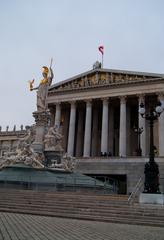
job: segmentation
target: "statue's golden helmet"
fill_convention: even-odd
[[[44,66],[42,68],[42,73],[44,73],[48,75],[49,70],[48,67]]]

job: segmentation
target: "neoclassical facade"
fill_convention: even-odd
[[[139,105],[143,102],[148,112],[151,106],[156,106],[159,101],[164,107],[164,74],[159,74],[138,72],[104,69],[95,64],[96,68],[55,84],[50,87],[47,100],[51,118],[50,120],[51,126],[57,126],[62,130],[63,136],[63,145],[64,151],[77,158],[77,170],[84,174],[96,177],[102,180],[107,179],[114,179],[118,182],[120,193],[127,193],[132,192],[136,184],[141,177],[144,183],[144,164],[148,161],[149,151],[149,123],[138,113]],[[156,161],[159,165],[160,177],[164,179],[164,111],[154,124],[154,143],[156,151]],[[6,152],[15,150],[20,138],[25,135],[26,131],[22,126],[20,130],[13,129],[11,132],[7,126],[6,131],[0,131],[0,157]],[[135,129],[143,128],[143,133],[139,136]],[[139,140],[142,152],[142,156],[138,156]]]
[[[149,152],[149,129],[148,124],[145,119],[138,112],[139,105],[142,101],[145,105],[148,111],[152,105],[155,106],[159,101],[164,102],[164,75],[156,74],[134,72],[110,70],[99,68],[79,75],[60,83],[53,85],[49,91],[48,102],[52,117],[52,124],[63,127],[64,143],[64,149],[69,154],[78,157],[96,157],[106,153],[107,155],[125,157],[137,155],[138,141],[138,135],[133,129],[137,127],[144,128],[140,138],[141,142],[142,156],[147,156]],[[155,147],[159,156],[164,156],[164,114],[161,114],[159,121],[155,123],[154,134]]]
[[[109,175],[126,175],[127,181],[128,182],[129,167],[133,168],[134,163],[142,165],[146,161],[149,154],[149,127],[147,121],[139,115],[138,110],[140,103],[144,103],[148,111],[152,105],[155,106],[159,101],[164,105],[164,74],[158,74],[138,72],[116,70],[97,68],[94,69],[53,85],[49,88],[48,100],[48,104],[51,114],[51,125],[62,126],[63,136],[63,140],[64,150],[69,154],[76,157],[79,161],[79,168],[83,173],[97,175]],[[156,152],[156,156],[160,162],[164,162],[164,113],[162,113],[159,119],[154,126],[154,140]],[[143,128],[143,132],[140,136],[140,141],[142,152],[142,157],[137,157],[137,153],[139,136],[134,130],[134,128]],[[136,175],[136,180],[140,176]],[[131,187],[127,189],[131,192]]]

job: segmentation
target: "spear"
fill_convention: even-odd
[[[50,67],[49,68],[53,67],[52,66],[53,58],[51,58],[50,63]]]

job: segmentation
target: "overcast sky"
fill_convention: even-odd
[[[35,85],[38,85],[41,78],[41,67],[44,65],[49,65],[51,57],[54,59],[53,68],[55,75],[53,83],[64,80],[75,75],[92,69],[93,63],[97,60],[101,61],[101,57],[97,47],[103,44],[105,49],[104,60],[104,68],[164,73],[164,0],[50,0],[0,0],[0,73],[1,92],[0,97],[0,125],[5,129],[8,124],[10,130],[12,130],[15,123],[19,129],[21,124],[28,125],[35,123],[31,113],[36,110],[36,92],[30,92],[28,89],[28,80],[35,78]]]

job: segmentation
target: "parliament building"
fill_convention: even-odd
[[[155,107],[159,101],[164,105],[164,74],[105,69],[97,62],[94,66],[93,69],[52,85],[49,90],[48,97],[48,105],[51,115],[51,125],[61,127],[63,135],[63,143],[64,151],[77,158],[77,170],[84,174],[102,179],[114,179],[118,181],[119,187],[121,193],[128,193],[132,192],[137,182],[142,177],[144,182],[144,164],[148,161],[149,151],[149,139],[150,137],[148,121],[138,113],[139,106],[142,102],[148,112],[153,105]],[[160,178],[164,177],[164,113],[162,113],[158,120],[154,122],[154,140],[155,160],[159,164],[160,174]],[[0,133],[1,145],[1,151],[3,146],[3,132]],[[138,131],[142,128],[142,133]]]

